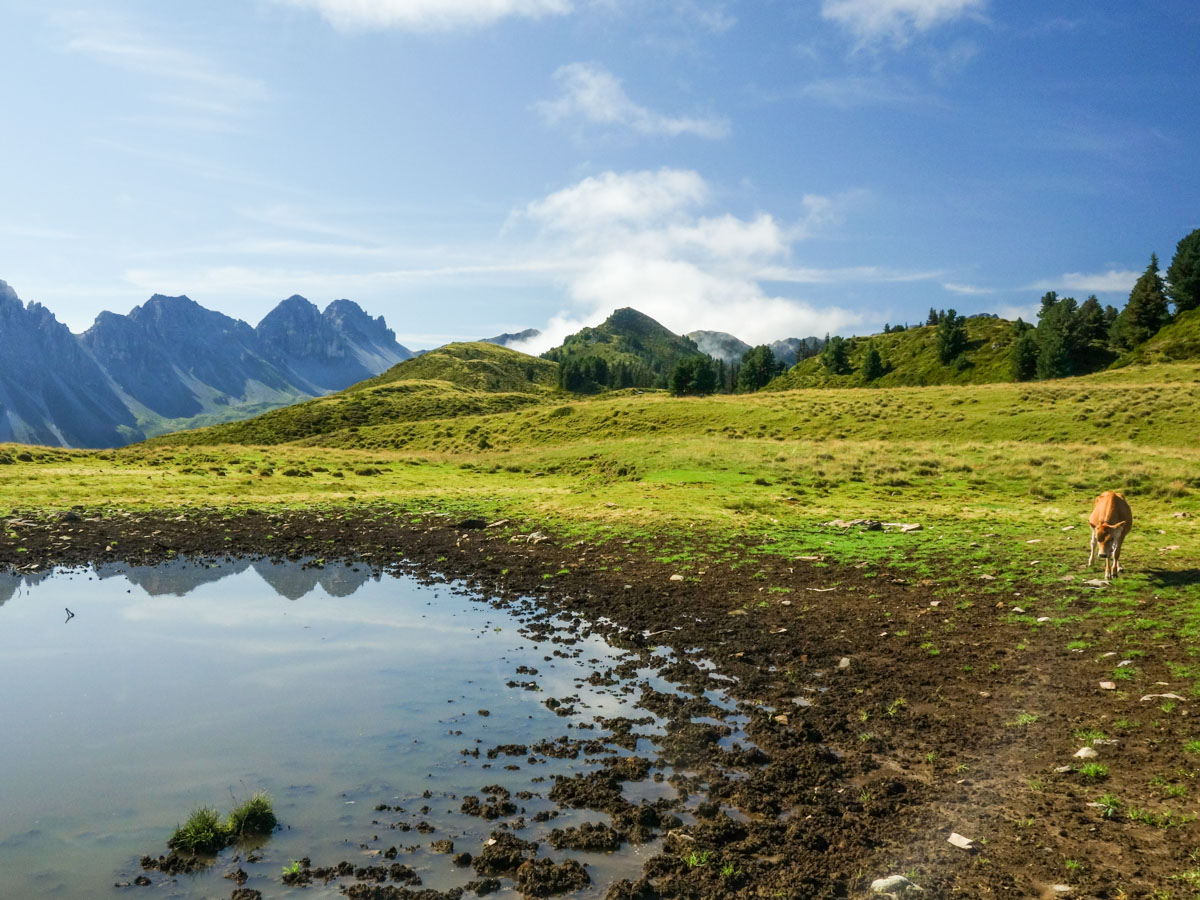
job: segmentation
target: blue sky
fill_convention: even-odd
[[[344,296],[387,318],[402,342],[416,348],[533,326],[548,332],[536,351],[621,306],[636,306],[674,330],[723,329],[754,343],[792,335],[876,332],[886,322],[921,321],[930,307],[1031,316],[1045,290],[1121,304],[1154,251],[1166,268],[1179,238],[1200,224],[1200,124],[1191,74],[1200,62],[1200,2],[1169,0],[1150,3],[959,0],[216,0],[190,3],[155,0],[0,0],[0,114],[0,274],[24,299],[41,301],[78,332],[104,308],[124,313],[153,293],[179,294],[255,324],[278,300],[297,292],[322,305]]]

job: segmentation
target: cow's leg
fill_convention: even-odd
[[[1113,572],[1114,576],[1123,570],[1120,564],[1120,556],[1122,545],[1123,535],[1119,535],[1114,543],[1112,552],[1113,566]]]
[[[1095,530],[1093,529],[1091,534],[1089,560],[1087,564],[1089,568],[1092,567],[1094,559],[1097,544]]]

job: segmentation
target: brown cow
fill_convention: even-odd
[[[1098,547],[1100,558],[1105,560],[1105,580],[1110,579],[1123,570],[1120,564],[1120,554],[1123,541],[1131,529],[1133,521],[1130,506],[1121,494],[1113,491],[1106,491],[1097,496],[1089,521],[1092,530],[1091,547],[1088,564],[1091,567]]]

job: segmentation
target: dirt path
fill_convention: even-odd
[[[670,565],[633,552],[619,540],[602,545],[562,543],[523,522],[490,527],[485,522],[399,516],[382,506],[335,512],[98,514],[87,511],[10,514],[0,539],[0,567],[31,573],[49,566],[123,561],[143,565],[181,556],[318,558],[326,566],[353,560],[393,572],[463,580],[501,602],[535,596],[548,610],[569,610],[592,622],[604,617],[616,643],[641,648],[672,646],[683,657],[698,647],[719,677],[687,662],[666,674],[684,686],[728,688],[752,710],[747,733],[756,746],[722,751],[709,734],[691,724],[688,703],[672,711],[672,733],[660,744],[662,756],[694,770],[693,791],[708,794],[700,824],[674,830],[639,882],[613,885],[608,897],[868,897],[871,880],[904,873],[932,897],[1192,897],[1200,890],[1200,864],[1191,857],[1200,842],[1194,817],[1198,757],[1184,748],[1195,736],[1187,710],[1190,698],[1170,669],[1188,661],[1187,647],[1161,647],[1136,659],[1137,683],[1102,691],[1123,649],[1097,645],[1073,653],[1062,630],[1006,623],[1003,620],[1019,597],[1001,601],[968,589],[947,593],[947,583],[911,582],[886,572],[871,577],[857,568],[769,557],[744,546],[735,560],[681,577]],[[1090,776],[1072,756],[1089,741],[1098,753]],[[946,841],[952,832],[976,841],[965,851]],[[1145,694],[1179,692],[1186,699],[1140,699]],[[746,815],[729,817],[722,805]]]

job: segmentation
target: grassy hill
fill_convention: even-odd
[[[1200,359],[1200,307],[1179,314],[1176,318],[1161,329],[1151,338],[1120,358],[1115,365],[1144,365],[1157,362],[1165,362],[1188,359]]]
[[[346,392],[355,392],[403,381],[440,381],[466,388],[490,392],[536,393],[542,388],[554,388],[557,382],[557,367],[554,363],[488,342],[461,342],[447,345],[396,365],[380,375],[352,386]]]
[[[584,329],[567,337],[562,346],[543,353],[543,358],[566,364],[589,357],[601,357],[607,364],[611,379],[610,387],[665,387],[667,377],[677,361],[684,357],[702,355],[696,343],[689,338],[673,333],[653,319],[631,308],[617,310],[599,326]]]
[[[859,372],[869,344],[874,342],[884,362],[885,374],[872,384],[880,387],[955,384],[984,384],[1009,381],[1009,352],[1012,341],[1012,323],[1007,320],[987,317],[971,317],[967,321],[968,344],[961,363],[945,365],[938,359],[935,344],[936,326],[915,326],[901,332],[849,338],[851,375],[831,375],[816,357],[803,360],[768,386],[767,390],[785,390],[808,387],[847,387],[863,385],[863,380]]]
[[[488,343],[461,343],[448,345],[392,367],[387,372],[332,395],[278,409],[252,419],[157,438],[160,443],[202,445],[239,444],[272,445],[342,433],[353,435],[360,429],[430,419],[443,419],[507,411],[534,404],[555,390],[557,364]]]

